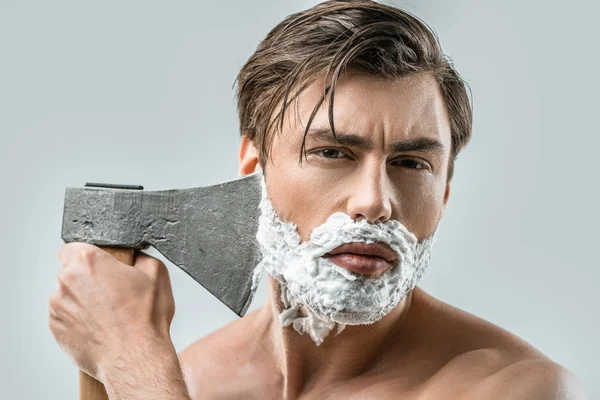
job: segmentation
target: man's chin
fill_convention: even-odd
[[[328,321],[343,325],[370,325],[376,322],[385,316],[394,307],[386,307],[386,309],[376,308],[378,309],[367,309],[355,310],[347,309],[339,311],[327,312],[325,313],[316,311],[311,307],[304,305],[301,308],[301,315],[305,316],[309,313],[305,312],[310,309],[310,313],[325,321]]]
[[[357,312],[349,311],[339,312],[334,315],[332,315],[331,320],[337,323],[347,325],[370,325],[378,321],[386,315],[390,311],[386,310],[376,310],[367,312],[363,311]]]

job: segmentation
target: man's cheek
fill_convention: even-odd
[[[437,226],[442,202],[435,201],[424,199],[421,201],[409,204],[408,206],[404,201],[400,215],[400,222],[420,240],[430,235]]]
[[[322,223],[326,220],[326,217],[321,218],[321,214],[310,200],[300,194],[300,196],[294,196],[294,203],[285,219],[297,225],[298,232],[303,242],[308,241],[311,233],[314,228]]]

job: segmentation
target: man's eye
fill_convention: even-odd
[[[316,152],[326,158],[342,158],[346,156],[344,153],[338,150],[334,149],[323,149]]]
[[[402,160],[397,160],[394,164],[401,166],[402,166],[413,169],[426,169],[427,167],[424,162],[418,161],[420,160],[410,159],[400,159]]]

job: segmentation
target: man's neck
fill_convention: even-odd
[[[336,336],[337,328],[332,329],[321,345],[317,346],[307,333],[301,335],[290,326],[283,328],[279,322],[279,314],[283,311],[283,307],[279,282],[268,276],[269,284],[269,295],[265,306],[261,311],[270,324],[270,338],[273,344],[275,361],[282,376],[284,393],[287,398],[293,398],[301,392],[308,392],[315,388],[356,377],[378,367],[385,360],[386,350],[390,345],[391,341],[398,342],[405,331],[404,327],[411,308],[413,294],[412,290],[385,318],[370,325],[347,325],[345,329]]]

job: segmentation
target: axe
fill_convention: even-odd
[[[260,259],[260,249],[256,239],[258,224],[262,174],[258,172],[250,175],[211,186],[153,191],[145,191],[142,186],[88,183],[83,187],[66,187],[62,227],[62,238],[64,242],[86,242],[103,248],[121,261],[130,265],[134,265],[135,251],[153,246],[167,259],[184,271],[240,317],[245,314],[254,296],[253,277],[254,270]],[[80,400],[108,400],[107,394],[102,384],[80,370]]]

